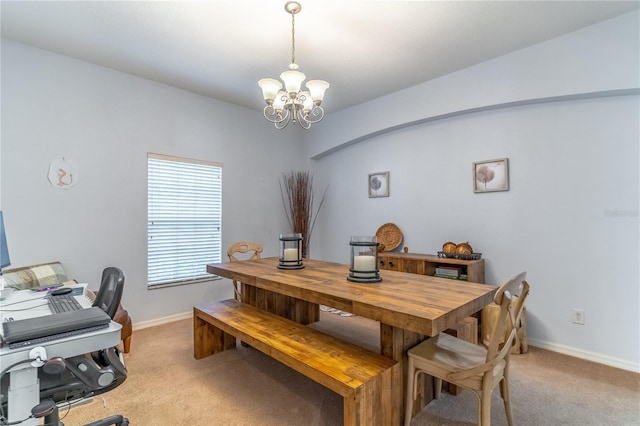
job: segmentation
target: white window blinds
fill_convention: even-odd
[[[182,284],[213,277],[206,272],[207,263],[221,262],[222,181],[222,165],[218,163],[186,159],[155,154],[148,154],[148,287]]]

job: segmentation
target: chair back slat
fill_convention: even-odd
[[[523,311],[525,305],[525,301],[529,293],[529,285],[526,280],[526,272],[522,272],[501,285],[494,297],[494,302],[501,308],[488,343],[487,363],[497,358],[500,359],[508,355],[511,347],[514,343],[517,332],[517,325]]]
[[[259,259],[263,250],[262,246],[260,244],[250,241],[240,241],[231,245],[227,251],[228,256],[230,261],[235,262],[233,261],[250,260]],[[251,256],[246,259],[241,259],[235,255],[248,253],[251,252]]]
[[[260,259],[263,250],[262,246],[258,243],[250,241],[240,241],[231,245],[227,251],[227,253],[230,262],[237,262],[245,260],[251,260]],[[232,280],[234,292],[234,296],[236,300],[241,300],[242,296],[239,284],[236,280]],[[252,253],[249,255],[246,253]]]

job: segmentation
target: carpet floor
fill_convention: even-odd
[[[65,426],[79,426],[113,414],[124,414],[134,426],[170,425],[175,426],[246,425],[280,426],[285,425],[317,426],[342,424],[342,401],[339,396],[254,349],[238,345],[236,349],[199,360],[193,359],[192,320],[183,320],[136,331],[133,336],[132,351],[125,355],[129,376],[123,384],[112,391],[96,397],[89,403],[60,411]],[[640,375],[530,346],[528,354],[512,355],[511,383],[512,403],[515,424],[537,426],[586,425],[601,426],[608,425],[629,426],[640,425]],[[412,426],[433,425],[476,425],[477,403],[470,391],[464,391],[458,397],[447,394],[427,405],[412,421]],[[378,323],[359,317],[347,317],[321,312],[321,320],[314,327],[377,351]],[[492,403],[492,424],[498,426],[507,424],[503,404],[496,389]]]

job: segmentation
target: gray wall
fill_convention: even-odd
[[[496,59],[328,117],[309,137],[309,153],[317,158],[317,173],[330,188],[326,206],[319,220],[314,239],[319,257],[347,263],[350,235],[371,235],[385,222],[397,223],[405,235],[404,245],[415,253],[436,253],[445,241],[468,242],[485,257],[487,283],[497,284],[526,269],[532,288],[527,314],[529,338],[536,345],[637,371],[640,357],[639,215],[640,43],[637,11]],[[476,194],[472,191],[472,162],[509,157],[511,187],[509,192]],[[367,198],[367,174],[390,171],[390,198]],[[572,308],[585,310],[585,326],[571,323]]]
[[[69,276],[97,288],[102,268],[113,265],[121,267],[126,273],[124,303],[136,324],[188,313],[198,301],[231,296],[230,285],[205,283],[147,291],[146,284],[146,154],[150,152],[223,162],[223,250],[236,240],[251,239],[264,243],[266,254],[277,255],[277,233],[289,231],[284,215],[278,183],[283,171],[308,167],[298,140],[286,138],[261,119],[259,113],[118,72],[12,42],[2,40],[2,200],[13,267],[58,260],[62,262]],[[66,190],[53,188],[46,179],[50,161],[62,157],[73,160],[79,167],[78,185]]]
[[[2,44],[2,121],[1,192],[13,267],[61,259],[71,276],[96,286],[101,269],[109,265],[120,265],[128,274],[124,300],[137,328],[189,314],[194,302],[231,296],[229,283],[217,282],[151,291],[146,290],[146,152],[154,152],[224,162],[224,246],[245,237],[264,243],[267,255],[276,255],[276,235],[286,229],[278,184],[283,171],[313,167],[319,186],[330,184],[328,197],[312,237],[312,257],[346,262],[348,236],[374,233],[378,226],[388,221],[400,225],[411,252],[436,252],[444,241],[469,241],[487,260],[486,282],[497,284],[521,270],[527,270],[533,288],[528,310],[530,339],[538,345],[636,371],[640,360],[638,238],[639,148],[638,13],[629,14],[330,116],[308,132],[276,131],[256,112],[4,40]],[[511,190],[503,193],[473,194],[471,162],[503,157],[510,158]],[[77,161],[81,172],[78,186],[68,190],[52,189],[46,177],[50,160],[62,157]],[[390,198],[368,199],[366,183],[367,173],[391,171]],[[585,309],[585,326],[570,323],[571,308]]]

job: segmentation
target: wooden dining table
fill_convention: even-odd
[[[406,351],[426,338],[439,334],[491,303],[497,287],[490,285],[387,270],[379,271],[383,281],[375,283],[358,283],[347,280],[349,265],[305,258],[302,269],[278,269],[278,258],[265,258],[256,260],[207,264],[207,272],[241,283],[241,300],[246,303],[304,324],[310,324],[320,319],[319,306],[323,305],[377,321],[380,325],[380,353],[402,364],[403,376],[393,380],[393,409],[400,421],[403,415],[403,404],[405,399],[406,361]],[[419,396],[414,404],[416,413],[434,396],[431,381],[422,380],[419,389]]]

